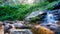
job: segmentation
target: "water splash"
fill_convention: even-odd
[[[46,17],[44,21],[45,22],[50,24],[51,23],[55,23],[55,21],[56,21],[52,12],[50,11],[48,12],[47,13]]]
[[[59,20],[60,22],[59,18],[60,20],[59,16],[60,18],[60,10],[55,10],[51,11],[47,11],[46,13],[47,13],[44,19],[44,21],[42,25],[45,24],[45,25],[48,24],[46,25],[51,24],[58,25],[56,24]]]

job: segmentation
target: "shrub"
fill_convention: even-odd
[[[20,5],[18,6],[0,6],[0,11],[1,9],[0,14],[0,19],[1,21],[8,20],[23,20],[27,12],[24,10],[28,9],[29,5]],[[27,8],[27,6],[28,6],[28,7]]]

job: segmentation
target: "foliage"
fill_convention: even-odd
[[[17,6],[13,7],[15,6],[0,6],[0,11],[1,9],[0,14],[0,19],[1,21],[8,20],[23,20],[25,15],[26,15],[27,12],[25,10],[29,8],[29,5],[21,5]],[[27,8],[27,6],[28,6],[28,7]]]
[[[22,4],[14,6],[4,5],[6,6],[0,6],[0,21],[9,20],[25,20],[23,19],[31,13],[31,12],[39,10],[47,10],[45,9],[50,10],[51,10],[54,4],[58,2],[55,1],[51,3],[50,3],[47,1],[46,1],[40,4],[35,4],[31,5],[27,4]],[[33,20],[34,20],[34,19],[33,18]]]
[[[35,6],[34,5],[32,9],[34,11],[35,10],[36,11],[36,10],[52,10],[56,4],[58,4],[58,1],[55,1],[50,3],[46,1],[46,3],[45,2],[39,5],[35,5]],[[34,18],[30,19],[30,21],[34,22],[33,21],[36,21],[37,20],[37,17],[34,17]],[[40,19],[39,17],[38,19]],[[38,9],[38,8],[40,8]],[[34,9],[33,9],[34,8]],[[36,9],[35,9],[36,8]]]
[[[47,10],[52,10],[57,3],[58,5],[58,2],[57,1],[53,1],[55,2],[50,3],[46,6],[47,8]]]

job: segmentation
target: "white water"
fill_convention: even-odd
[[[47,12],[47,13],[46,17],[47,23],[52,24],[50,23],[55,23],[56,21],[52,12]]]

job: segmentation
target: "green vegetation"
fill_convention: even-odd
[[[34,11],[41,10],[47,10],[45,9],[50,10],[54,7],[52,6],[58,2],[56,1],[50,2],[46,1],[40,4],[35,4],[31,5],[27,4],[22,4],[14,6],[4,5],[6,6],[0,6],[0,21],[9,20],[24,20],[24,18],[32,12]],[[34,19],[33,18],[33,20],[34,20]]]
[[[25,16],[27,13],[28,12],[24,11],[30,7],[30,5],[21,5],[17,6],[0,6],[0,19],[1,21],[8,20],[23,20]]]

